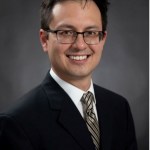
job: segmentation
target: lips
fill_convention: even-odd
[[[68,56],[70,59],[80,61],[85,60],[89,57],[86,55],[82,55],[84,56]]]
[[[76,54],[71,55],[73,54],[67,54],[69,55],[65,55],[71,60],[76,61],[84,61],[88,59],[92,54],[80,54],[74,55]]]

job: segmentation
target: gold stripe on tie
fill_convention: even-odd
[[[95,149],[98,150],[99,150],[100,140],[100,134],[98,120],[97,122],[96,116],[94,112],[93,107],[94,97],[92,93],[88,91],[87,93],[83,94],[81,101],[82,101],[83,105],[84,114],[86,123],[88,129],[91,134],[92,139],[95,146]]]

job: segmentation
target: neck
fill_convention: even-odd
[[[82,90],[86,92],[90,87],[91,83],[91,78],[87,79],[83,78],[85,79],[81,78],[83,79],[79,78],[81,79],[76,79],[72,80],[74,79],[70,80],[68,80],[62,79],[65,81],[69,83]]]
[[[60,78],[66,82],[82,90],[86,92],[90,87],[91,85],[91,75],[79,77],[75,76],[77,77],[70,76],[69,75],[67,76],[63,76],[61,73],[61,76],[58,72],[57,74],[54,70],[52,71]]]

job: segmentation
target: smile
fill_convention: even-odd
[[[85,60],[89,57],[86,55],[82,56],[68,56],[70,59],[80,61]]]

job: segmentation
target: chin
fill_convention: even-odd
[[[71,73],[71,75],[69,75],[75,79],[76,78],[77,79],[81,79],[91,77],[91,73],[87,72],[78,72],[78,71],[74,73]]]

